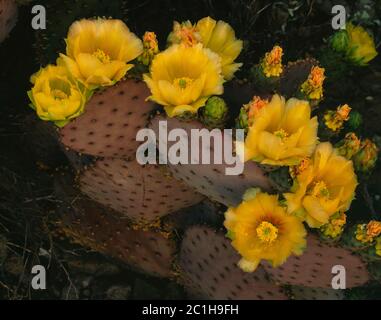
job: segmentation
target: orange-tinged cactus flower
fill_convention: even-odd
[[[311,100],[319,100],[324,97],[323,96],[323,85],[325,78],[325,69],[317,66],[313,66],[307,80],[302,84],[301,88],[301,92],[306,95],[307,98]]]
[[[344,105],[338,107],[336,111],[331,110],[327,111],[324,115],[324,120],[326,127],[333,131],[333,132],[337,132],[341,130],[343,126],[344,122],[348,121],[349,120],[349,116],[351,109],[348,104],[344,104]]]
[[[156,54],[159,53],[158,43],[156,35],[154,32],[150,32],[146,31],[143,37],[143,53],[139,56],[138,60],[143,63],[143,64],[148,66],[151,62]]]
[[[283,70],[282,62],[283,50],[280,46],[274,46],[272,50],[271,51],[266,53],[261,63],[261,66],[264,74],[267,78],[274,77],[278,77],[282,74]]]
[[[380,221],[372,220],[367,224],[367,228],[366,232],[368,236],[374,238],[378,237],[381,233],[381,223]]]
[[[348,159],[352,159],[352,157],[360,150],[361,142],[361,141],[354,132],[350,132],[348,133],[347,133],[344,139],[338,143],[337,148],[338,153]]]
[[[259,111],[267,105],[269,101],[266,99],[260,99],[262,98],[258,96],[254,96],[253,98],[248,104],[244,105],[244,107],[247,111],[248,119],[248,125],[250,126],[253,124],[254,120],[254,118],[258,115]]]
[[[364,244],[373,244],[377,237],[381,236],[381,222],[379,221],[373,220],[366,224],[361,224],[357,225],[357,227],[355,233],[356,240]]]
[[[197,30],[196,25],[193,25],[189,20],[181,23],[174,21],[173,28],[173,32],[169,35],[168,40],[171,43],[180,43],[187,46],[193,46],[201,42],[201,36]]]

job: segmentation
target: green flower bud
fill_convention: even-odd
[[[356,170],[363,173],[368,173],[375,167],[378,157],[378,153],[379,149],[373,141],[369,139],[366,139],[362,142],[360,150],[353,158],[353,160]]]
[[[346,30],[341,30],[337,32],[330,38],[330,45],[332,49],[338,52],[346,52],[347,48],[348,48],[349,38],[348,34]]]
[[[209,98],[204,108],[201,109],[201,119],[203,123],[209,127],[216,128],[223,127],[227,117],[228,113],[228,108],[225,102],[222,98],[216,96],[212,96],[214,97]]]
[[[358,129],[361,125],[363,121],[362,116],[359,112],[355,111],[352,111],[349,118],[348,123],[349,127],[354,130]]]
[[[238,117],[236,120],[236,127],[244,130],[247,131],[248,127],[248,118],[247,111],[245,107],[242,107],[240,110],[240,112]]]

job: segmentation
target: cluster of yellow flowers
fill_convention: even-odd
[[[144,64],[144,65],[149,66],[153,59],[155,55],[159,53],[159,50],[157,38],[155,33],[154,32],[150,32],[146,31],[143,37],[143,52],[138,58],[138,60]]]
[[[282,74],[283,70],[282,62],[283,50],[280,46],[274,46],[272,50],[271,51],[266,53],[261,63],[262,70],[264,74],[267,78],[274,77],[278,77]]]
[[[175,22],[173,30],[168,37],[168,48],[155,56],[152,62],[149,74],[144,74],[144,79],[151,91],[150,99],[163,106],[169,117],[179,116],[186,112],[196,114],[199,108],[205,106],[207,99],[213,95],[221,95],[223,91],[223,84],[226,80],[230,80],[241,65],[234,62],[242,50],[242,41],[236,39],[234,31],[229,24],[207,17],[200,20],[194,25],[188,21],[181,23]]]
[[[143,51],[142,41],[130,31],[121,20],[97,19],[88,20],[84,19],[73,23],[69,30],[66,41],[66,54],[60,54],[56,65],[50,65],[42,69],[31,77],[32,88],[28,93],[33,107],[41,119],[52,121],[58,126],[63,126],[71,120],[84,112],[85,104],[95,89],[102,86],[110,86],[122,79],[133,66],[130,62],[139,56]]]
[[[354,162],[355,169],[359,172],[364,173],[368,173],[375,167],[378,157],[379,148],[372,140],[367,138],[363,140],[359,139],[354,132],[350,132],[346,134],[344,139],[337,144],[337,150],[339,154]]]
[[[346,214],[343,212],[339,212],[330,217],[329,222],[321,227],[320,226],[320,230],[323,235],[324,236],[329,238],[336,239],[343,233],[345,225],[346,225]]]
[[[292,159],[295,165],[290,167],[290,173],[294,180],[294,184],[289,192],[283,194],[285,201],[278,203],[278,197],[265,194],[258,191],[249,201],[247,196],[237,208],[229,208],[226,214],[225,226],[232,237],[233,245],[243,258],[239,264],[245,271],[253,271],[262,259],[270,261],[275,267],[284,262],[291,253],[300,254],[305,243],[303,221],[311,228],[319,228],[325,236],[335,238],[342,234],[346,221],[346,212],[354,198],[357,181],[352,161],[340,156],[330,143],[326,142],[316,145],[316,136],[311,150],[300,152],[300,160]],[[301,115],[305,114],[305,119],[310,119],[302,109],[298,112],[289,113],[299,121],[303,120]],[[271,142],[274,138],[269,138],[272,152],[276,152],[284,146],[284,144],[277,145]],[[271,113],[268,119],[274,119],[275,115],[282,118],[282,111],[277,113]],[[263,133],[258,131],[254,134],[261,140]],[[255,118],[254,125],[259,121],[262,112]],[[287,146],[292,149],[284,152],[292,152],[294,146]],[[263,110],[271,108],[271,102]],[[279,163],[266,160],[265,163]],[[272,125],[272,130],[279,129]],[[299,135],[299,140],[305,140]],[[255,136],[249,138],[255,140]],[[307,155],[311,152],[311,156]]]
[[[313,100],[319,100],[323,98],[323,85],[325,78],[325,69],[317,66],[313,66],[307,80],[301,85],[301,91],[308,99]]]
[[[355,231],[356,240],[364,244],[374,244],[377,237],[381,236],[381,222],[379,221],[373,220],[366,224],[361,224],[357,225],[356,232]]]
[[[349,116],[351,109],[348,105],[349,104],[345,104],[343,105],[338,107],[336,111],[334,111],[330,110],[325,113],[324,118],[325,124],[328,128],[334,132],[336,132],[342,129],[344,122],[349,120]]]

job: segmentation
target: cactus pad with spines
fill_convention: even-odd
[[[289,257],[287,261],[282,265],[276,268],[271,267],[268,263],[262,265],[273,279],[282,284],[286,284],[309,287],[324,288],[332,288],[332,279],[335,274],[332,274],[332,267],[336,265],[343,265],[346,271],[346,287],[349,288],[364,285],[369,279],[369,275],[365,264],[360,257],[356,256],[350,251],[341,247],[332,246],[319,240],[317,236],[310,234],[307,239],[307,247],[305,252],[300,256],[295,256]]]
[[[245,273],[236,265],[240,257],[231,246],[228,239],[222,234],[206,226],[193,226],[186,231],[181,247],[179,262],[180,270],[181,280],[187,289],[193,296],[203,298],[228,300],[241,299],[251,299],[255,300],[272,299],[287,299],[287,297],[280,287],[271,282],[268,278],[264,270],[260,268],[254,273]]]
[[[75,119],[60,130],[61,141],[65,146],[78,152],[96,156],[126,158],[135,157],[135,151],[141,142],[136,141],[136,134],[138,130],[146,126],[150,113],[154,108],[154,103],[144,101],[149,95],[149,91],[144,83],[136,80],[129,79],[96,93],[89,101],[86,105],[84,114]]]
[[[125,216],[136,221],[152,221],[158,218],[186,207],[191,206],[201,201],[203,197],[195,192],[187,186],[173,178],[165,171],[165,167],[153,165],[140,166],[135,160],[129,161],[118,159],[101,159],[96,162],[94,166],[88,168],[79,178],[80,189],[85,194],[94,200],[121,213]]]
[[[221,203],[227,206],[237,205],[241,200],[243,194],[248,188],[255,187],[259,187],[267,191],[272,189],[272,183],[260,168],[254,162],[249,161],[244,164],[244,170],[242,174],[236,175],[226,175],[225,170],[229,166],[223,159],[222,164],[213,164],[213,141],[212,139],[211,146],[211,164],[182,164],[175,165],[169,164],[169,169],[175,178],[181,180],[202,194],[206,195],[210,199]],[[200,122],[196,121],[185,123],[175,118],[167,119],[161,116],[157,116],[152,119],[150,127],[154,130],[158,139],[161,139],[158,134],[159,130],[159,121],[167,121],[168,131],[175,128],[179,128],[184,129],[187,133],[189,150],[188,154],[191,155],[191,129],[204,129]],[[206,146],[200,144],[201,148],[199,159],[201,163],[203,152],[208,151]],[[223,139],[231,144],[232,137],[225,133]],[[168,141],[168,149],[172,143]]]
[[[317,66],[319,63],[317,60],[310,58],[308,59],[300,60],[293,62],[289,62],[284,71],[281,77],[280,84],[280,90],[279,88],[280,93],[288,98],[294,97],[298,95],[298,90],[303,83],[308,77],[313,66]]]

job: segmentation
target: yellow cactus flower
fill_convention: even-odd
[[[365,65],[372,60],[378,55],[373,38],[371,36],[363,27],[359,26],[355,26],[350,23],[346,25],[346,30],[348,34],[349,39],[348,43],[347,54],[348,58],[358,65]]]
[[[355,174],[352,161],[338,155],[330,143],[326,142],[318,145],[312,157],[309,166],[295,178],[291,192],[284,194],[288,207],[288,212],[299,216],[308,223],[311,228],[318,228],[328,223],[331,216],[338,212],[344,212],[348,210],[355,195],[355,191],[357,184],[357,178]]]
[[[323,98],[323,85],[325,78],[325,69],[317,66],[313,66],[307,80],[302,84],[301,88],[301,92],[306,95],[307,98],[313,100],[319,100]]]
[[[143,37],[143,52],[138,58],[138,60],[142,63],[147,66],[150,64],[154,57],[159,51],[158,43],[156,35],[154,32],[150,32],[146,31]]]
[[[229,208],[225,215],[225,220],[224,224],[232,240],[232,245],[239,253],[242,257],[238,264],[245,272],[254,272],[261,260],[268,260],[274,268],[284,263],[291,254],[301,255],[306,245],[306,231],[301,221],[296,217],[287,214],[284,207],[279,205],[277,195],[270,195],[259,191],[252,196],[248,197],[235,208]]]
[[[320,231],[322,232],[323,236],[334,239],[338,238],[343,232],[344,228],[346,224],[346,215],[344,212],[340,212],[331,216],[328,223],[320,227]]]
[[[68,123],[70,120],[81,115],[84,111],[85,104],[90,95],[90,93],[81,85],[71,77],[66,68],[52,65],[48,65],[48,66],[40,70],[31,77],[31,81],[33,85],[32,89],[27,93],[32,103],[31,107],[36,110],[37,115],[43,120],[48,121],[53,121],[57,126],[61,127]]]
[[[163,105],[168,116],[171,117],[180,115],[185,112],[196,113],[199,108],[204,106],[209,97],[213,95],[221,95],[223,92],[223,78],[221,72],[220,60],[218,55],[209,50],[204,48],[200,44],[195,46],[189,47],[182,45],[174,45],[155,56],[150,69],[150,74],[145,74],[144,79],[151,91],[151,95],[149,99]]]
[[[167,41],[171,44],[182,44],[186,46],[192,46],[197,44],[201,42],[202,41],[201,36],[198,31],[196,26],[192,24],[188,19],[187,21],[180,23],[176,21],[174,21],[173,28],[173,30],[168,37]]]
[[[283,50],[280,46],[274,46],[272,50],[270,52],[266,53],[264,58],[261,63],[261,66],[264,74],[267,78],[272,77],[278,77],[282,74],[283,70],[282,62]]]
[[[236,39],[235,33],[232,27],[227,23],[221,20],[217,21],[209,17],[206,17],[198,21],[194,26],[189,20],[181,24],[175,21],[173,30],[168,38],[168,42],[172,44],[177,44],[181,43],[187,46],[193,46],[200,42],[204,47],[208,48],[219,55],[221,59],[222,71],[223,75],[226,80],[229,80],[233,78],[235,72],[239,69],[242,64],[240,63],[234,63],[243,48],[243,41]]]
[[[308,102],[292,98],[286,102],[284,98],[278,95],[274,95],[266,107],[261,109],[255,119],[254,123],[249,129],[245,142],[245,160],[253,160],[263,164],[284,166],[300,164],[302,159],[311,155],[317,143],[317,134],[318,122],[316,117],[311,118],[311,109]]]
[[[344,122],[349,120],[349,116],[351,109],[348,105],[349,104],[344,104],[343,106],[339,106],[336,111],[328,110],[324,115],[324,121],[326,126],[331,130],[335,132],[336,132],[342,129]]]
[[[120,20],[113,20],[101,19],[89,20],[83,19],[72,24],[69,30],[66,41],[66,55],[60,53],[60,64],[65,65],[74,77],[91,89],[101,86],[110,86],[124,77],[129,69],[133,68],[133,64],[127,64],[132,60],[138,57],[143,51],[143,46],[141,40],[131,32],[125,24]]]

